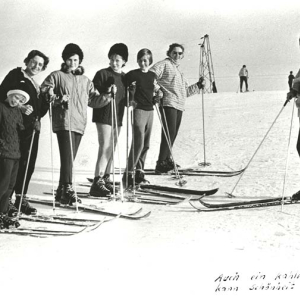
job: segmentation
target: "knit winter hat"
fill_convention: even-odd
[[[71,43],[66,45],[62,53],[62,57],[65,62],[69,57],[70,57],[76,54],[79,56],[79,60],[81,64],[82,61],[84,56],[82,51],[80,47],[78,45]]]
[[[116,43],[118,44],[114,44],[110,49],[108,54],[108,58],[115,54],[116,55],[120,55],[126,63],[128,59],[128,49],[126,45],[122,43]]]
[[[29,89],[26,84],[24,80],[22,80],[18,82],[13,84],[10,88],[8,92],[7,91],[7,96],[11,95],[12,94],[19,94],[24,96],[26,100],[26,101],[21,104],[24,104],[28,102],[30,98],[29,93]]]

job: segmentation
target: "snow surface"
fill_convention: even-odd
[[[13,295],[15,299],[113,299],[192,299],[280,299],[284,297],[299,299],[300,291],[300,279],[275,279],[279,272],[290,275],[299,274],[298,255],[300,248],[300,205],[273,207],[206,213],[197,213],[187,202],[174,207],[166,206],[143,205],[143,211],[152,210],[151,217],[140,221],[129,221],[121,219],[103,225],[94,232],[71,237],[42,239],[0,235],[0,274],[2,295]],[[281,196],[284,188],[284,195],[290,195],[300,189],[300,160],[295,149],[300,122],[294,110],[290,146],[288,150],[293,104],[289,103],[283,110],[286,92],[261,92],[205,94],[203,98],[205,107],[205,161],[212,164],[204,170],[238,170],[250,164],[238,183],[239,177],[187,177],[187,188],[205,189],[219,187],[216,197],[222,198],[235,187],[234,194],[241,197],[258,197]],[[174,147],[174,159],[183,167],[194,166],[204,161],[202,95],[188,99],[179,134]],[[38,161],[29,193],[42,195],[42,191],[51,187],[51,173],[49,121],[47,117],[43,119]],[[95,125],[89,122],[76,159],[76,182],[86,182],[86,177],[92,177],[98,149]],[[146,168],[154,168],[157,159],[160,136],[160,125],[156,116]],[[281,285],[294,285],[292,289],[282,291],[260,290],[249,290],[254,285],[279,285],[279,280]],[[125,166],[126,141],[126,125],[120,134],[120,148],[121,166]],[[113,203],[106,206],[112,209],[124,211],[142,206],[137,203]],[[221,286],[228,288],[238,286],[238,291],[216,291],[220,282],[216,278],[237,275],[240,279],[222,281]],[[58,180],[59,158],[56,139],[53,135],[55,186]],[[164,176],[150,176],[151,183],[175,185],[175,181]],[[38,207],[40,212],[51,213],[49,209]],[[259,146],[274,122],[272,128],[258,151]]]

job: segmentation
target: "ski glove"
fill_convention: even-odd
[[[290,92],[287,93],[287,99],[288,101],[297,96],[297,91],[293,89],[291,89]]]
[[[153,98],[153,103],[154,105],[159,104],[160,104],[160,102],[163,97],[163,92],[159,89],[158,89],[155,94]]]
[[[41,126],[41,124],[39,120],[35,120],[33,127],[33,128],[36,132],[40,132]]]
[[[199,89],[203,89],[205,86],[205,81],[204,77],[201,76],[198,81],[197,84],[197,85]]]
[[[55,101],[56,97],[57,98],[56,94],[54,94],[53,88],[49,87],[45,87],[47,88],[42,88],[42,91],[44,95],[44,98],[47,103],[51,103],[51,102]]]

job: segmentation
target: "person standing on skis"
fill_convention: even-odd
[[[242,92],[243,82],[245,82],[246,92],[249,92],[248,87],[248,71],[245,64],[244,66],[243,64],[243,66],[239,72],[240,82],[240,92]]]
[[[298,108],[298,116],[300,119],[300,70],[299,70],[295,77],[293,81],[292,87],[290,91],[287,95],[287,100],[290,100],[295,97],[296,99],[295,103],[297,108]],[[296,147],[299,157],[300,155],[300,126],[298,136]],[[300,189],[299,191],[292,195],[292,200],[296,200],[299,201],[300,199]]]
[[[107,105],[112,99],[107,95],[100,95],[94,87],[93,82],[84,75],[84,69],[81,65],[84,56],[80,47],[75,44],[71,43],[66,45],[62,53],[63,62],[59,71],[52,72],[44,81],[41,86],[42,92],[49,102],[53,102],[52,121],[53,132],[56,133],[59,147],[60,157],[60,177],[55,199],[58,202],[64,205],[71,205],[76,202],[82,202],[77,196],[73,188],[73,164],[83,135],[86,127],[87,119],[87,107],[98,108]]]
[[[137,62],[140,68],[128,72],[125,76],[127,89],[134,83],[134,90],[132,104],[133,102],[133,136],[131,148],[128,160],[128,186],[133,186],[133,180],[138,184],[145,183],[149,183],[149,181],[145,179],[144,172],[144,167],[147,153],[150,147],[150,140],[153,122],[153,104],[160,102],[160,98],[162,97],[162,93],[156,83],[156,76],[153,72],[149,72],[149,68],[153,61],[152,52],[148,49],[141,49],[137,55]],[[127,170],[125,170],[122,181],[125,186]],[[153,97],[155,98],[155,102],[153,101]],[[133,173],[135,174],[133,179]]]
[[[19,107],[22,113],[23,122],[25,129],[21,134],[20,139],[20,147],[21,155],[19,164],[19,168],[15,185],[10,196],[12,196],[15,191],[15,201],[14,205],[18,210],[20,203],[22,190],[23,188],[23,195],[22,199],[21,212],[28,215],[37,213],[36,208],[32,207],[26,199],[26,195],[31,178],[34,171],[38,150],[40,127],[40,120],[47,112],[48,108],[48,104],[43,101],[40,97],[40,85],[34,80],[34,76],[45,70],[49,62],[49,58],[44,54],[37,50],[31,50],[24,60],[25,68],[18,67],[10,71],[6,76],[0,86],[0,97],[1,101],[5,100],[7,96],[7,92],[11,89],[11,86],[24,81],[30,98],[26,104],[20,104]],[[29,156],[30,155],[26,179],[25,177],[26,169]],[[31,142],[32,141],[31,153],[29,153]]]
[[[9,200],[11,193],[14,187],[18,172],[19,162],[21,156],[20,147],[20,134],[25,129],[19,105],[25,105],[30,99],[28,88],[24,80],[13,84],[8,92],[6,100],[0,102],[0,179],[0,229],[9,228],[9,226],[14,224],[12,216],[19,211],[12,205],[10,205]]]
[[[179,68],[181,60],[184,58],[184,48],[182,44],[174,43],[169,46],[167,53],[167,58],[153,65],[149,70],[156,74],[157,78],[157,82],[160,88],[163,93],[162,104],[160,107],[160,111],[162,118],[162,122],[169,136],[166,138],[163,130],[162,130],[159,156],[156,165],[155,172],[158,174],[165,173],[175,168],[174,163],[171,157],[171,154],[169,146],[173,147],[176,138],[180,127],[182,116],[184,110],[186,98],[195,94],[200,93],[200,90],[204,88],[205,82],[202,76],[196,84],[189,85],[183,74]]]
[[[113,192],[113,182],[110,178],[114,153],[113,152],[113,140],[112,133],[114,137],[114,147],[116,145],[121,128],[126,102],[126,95],[125,82],[124,78],[125,74],[122,69],[125,65],[128,59],[128,49],[126,45],[122,43],[117,43],[111,47],[108,53],[109,67],[97,71],[93,80],[96,89],[103,95],[107,95],[114,97],[116,113],[116,120],[112,119],[114,118],[111,105],[107,105],[101,108],[97,108],[93,109],[93,116],[92,120],[95,124],[97,129],[99,146],[93,181],[90,191],[90,196],[101,197],[110,196]],[[117,122],[117,127],[113,126],[113,121]]]

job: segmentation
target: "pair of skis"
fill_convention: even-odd
[[[298,200],[294,200],[289,197],[279,197],[275,198],[270,198],[260,199],[245,201],[236,201],[232,202],[218,203],[208,202],[202,199],[197,199],[197,201],[189,201],[190,205],[198,211],[201,212],[207,212],[224,211],[229,210],[246,209],[266,207],[273,206],[281,206],[284,202],[284,205],[299,204]],[[198,203],[203,207],[200,207],[194,203]]]
[[[78,204],[78,210],[85,212],[93,213],[107,216],[116,217],[122,218],[130,220],[138,220],[146,218],[151,215],[151,211],[146,212],[142,212],[142,208],[137,209],[132,212],[127,213],[110,211],[106,209],[99,207],[95,206],[97,205]],[[28,202],[45,205],[48,206],[53,206],[53,202],[50,200],[44,200],[36,198],[29,197],[27,200]],[[76,206],[64,206],[61,208],[64,208],[70,210],[76,210]],[[80,196],[80,193],[77,194]]]
[[[241,170],[229,171],[225,171],[209,170],[205,170],[197,168],[179,168],[178,171],[179,175],[192,176],[209,176],[226,177],[230,177],[237,176],[243,173],[246,169],[247,168],[239,169]],[[157,174],[154,169],[145,169],[144,171],[145,175],[175,175],[174,171],[169,171],[171,172],[165,173]],[[89,182],[93,182],[93,178],[87,178]],[[120,170],[123,171],[123,169]]]
[[[181,168],[183,169],[178,169],[178,171],[179,175],[186,176],[207,176],[226,177],[230,177],[237,176],[241,174],[246,170],[244,169],[243,169],[235,171],[219,171],[207,170],[203,170],[191,168]],[[146,169],[145,171],[145,175],[174,175],[175,173],[171,171],[172,172],[167,173],[157,174],[154,169]]]
[[[71,226],[84,227],[79,230],[61,229],[51,229],[44,226],[38,226],[33,227],[29,226],[22,226],[15,228],[0,229],[0,234],[12,234],[17,235],[37,237],[62,236],[72,236],[80,234],[84,232],[90,232],[95,230],[100,227],[104,223],[110,221],[118,217],[118,216],[109,219],[105,218],[101,220],[95,220],[81,219],[81,220],[69,218],[64,216],[51,216],[43,215],[29,216],[25,216],[21,215],[18,220],[23,220],[27,222],[42,223],[48,223],[62,225],[69,227]]]
[[[147,204],[170,205],[176,205],[190,200],[192,196],[213,195],[218,191],[218,188],[205,190],[188,189],[184,188],[178,188],[166,186],[145,184],[143,185],[139,185],[139,189],[129,192],[125,192],[124,198],[130,201],[139,202]],[[86,192],[77,192],[78,196],[82,198],[96,199],[100,201],[109,201],[111,198],[102,198],[92,197]]]

